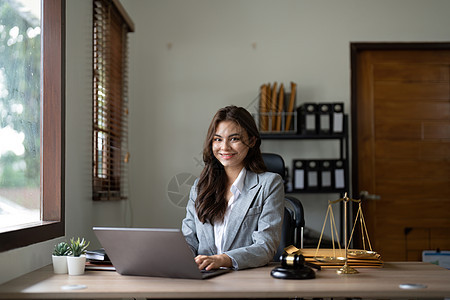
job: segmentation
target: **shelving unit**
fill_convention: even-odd
[[[340,134],[330,134],[326,135],[310,134],[300,134],[268,133],[262,133],[260,138],[267,140],[338,140],[340,145],[339,146],[339,159],[344,161],[346,174],[345,179],[345,189],[349,189],[349,160],[348,131],[348,116],[344,114],[344,121],[343,132]],[[324,193],[324,191],[317,190],[319,191],[313,191],[295,192],[298,193]],[[333,191],[327,190],[326,193],[332,193]],[[341,193],[341,191],[336,191],[337,193]]]
[[[344,189],[340,189],[338,190],[334,189],[320,190],[322,189],[312,190],[296,191],[291,193],[300,194],[314,194],[335,193],[340,195],[340,197],[343,197],[345,192],[349,190],[349,158],[348,125],[348,116],[344,114],[343,127],[343,132],[339,134],[304,134],[282,133],[262,133],[260,137],[264,140],[336,140],[339,142],[339,155],[338,159],[344,161]],[[344,224],[343,219],[343,205],[340,205],[340,226],[342,232]],[[292,179],[295,176],[291,176]]]

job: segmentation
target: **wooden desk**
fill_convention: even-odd
[[[309,298],[317,297],[330,298],[358,297],[363,298],[441,298],[450,297],[450,271],[432,264],[417,262],[399,262],[397,263],[385,263],[384,268],[359,269],[360,274],[352,275],[337,275],[334,269],[325,269],[316,273],[316,279],[304,280],[285,280],[275,279],[270,276],[271,266],[254,269],[236,271],[206,280],[193,280],[130,276],[122,276],[113,271],[87,271],[85,275],[80,276],[58,275],[53,274],[51,265],[45,267],[8,282],[0,286],[0,299],[51,298],[55,299],[108,298],[247,298],[292,298],[296,297]],[[400,283],[416,283],[425,284],[428,288],[412,290],[406,290],[398,288]],[[80,290],[61,290],[62,285],[87,285],[87,288]]]

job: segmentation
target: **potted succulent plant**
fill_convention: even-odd
[[[54,273],[59,274],[65,274],[68,272],[67,261],[67,256],[71,254],[69,246],[66,242],[61,242],[56,245],[55,246],[52,255],[52,261],[53,265]]]
[[[85,268],[86,259],[85,252],[90,242],[86,241],[84,238],[80,240],[79,236],[76,240],[74,238],[70,239],[69,247],[71,252],[69,257],[68,255],[67,258],[68,271],[69,275],[80,275],[84,274]]]

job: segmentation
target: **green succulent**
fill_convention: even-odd
[[[71,250],[69,246],[66,242],[61,242],[56,245],[55,246],[52,254],[55,256],[67,256],[71,254]]]
[[[87,241],[83,238],[80,242],[80,238],[78,237],[76,241],[74,238],[70,239],[70,244],[69,246],[71,251],[71,255],[77,257],[78,257],[85,253],[88,246],[89,246],[90,242]]]

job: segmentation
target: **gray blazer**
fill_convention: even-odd
[[[224,252],[237,263],[237,269],[241,269],[261,266],[270,262],[275,254],[280,242],[284,208],[284,190],[282,178],[277,174],[268,172],[257,174],[247,170],[243,190],[231,212],[227,230],[224,240]],[[199,221],[195,209],[195,201],[197,197],[197,180],[191,189],[186,216],[182,223],[182,231],[194,254],[211,255],[216,254],[213,225],[208,222],[204,224]]]

